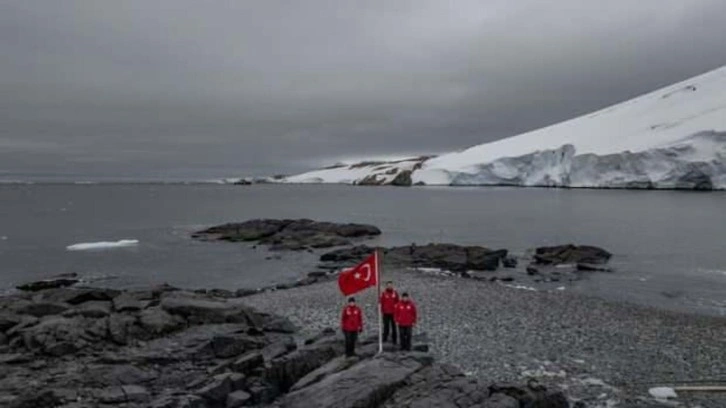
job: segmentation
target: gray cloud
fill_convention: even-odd
[[[720,0],[617,0],[606,2],[563,0],[358,1],[311,0],[302,2],[274,1],[127,0],[122,2],[88,0],[48,1],[4,1],[0,21],[0,155],[3,177],[71,178],[138,177],[149,178],[202,178],[298,171],[344,157],[433,153],[463,148],[560,121],[726,64],[726,27],[720,19],[726,12],[726,3]]]

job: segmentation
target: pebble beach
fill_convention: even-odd
[[[590,407],[664,406],[649,395],[649,388],[682,384],[718,383],[726,381],[726,319],[673,312],[624,303],[617,303],[560,290],[536,290],[504,284],[441,276],[403,269],[387,269],[384,280],[393,280],[399,292],[408,292],[417,304],[420,318],[414,333],[426,333],[434,352],[444,361],[458,366],[468,374],[490,381],[535,381],[564,389],[574,402]],[[340,311],[345,301],[334,281],[290,289],[264,292],[247,298],[249,304],[262,310],[286,315],[305,333],[313,334],[326,327],[338,328]],[[726,407],[726,394],[682,394],[666,406],[707,407]],[[369,334],[377,332],[376,290],[371,289],[355,295],[366,316],[365,329]]]

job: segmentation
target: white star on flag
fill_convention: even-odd
[[[354,268],[348,268],[339,274],[338,283],[342,293],[346,296],[374,286],[378,283],[378,257],[376,252],[368,257],[362,262]]]

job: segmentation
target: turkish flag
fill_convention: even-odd
[[[378,284],[378,271],[377,252],[375,252],[361,263],[353,268],[344,271],[339,274],[338,282],[341,292],[346,296],[351,295],[358,292]]]

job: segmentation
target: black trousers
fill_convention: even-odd
[[[388,340],[389,332],[392,336],[392,343],[395,344],[397,343],[397,326],[394,321],[394,317],[393,314],[383,314],[383,341],[385,342]]]
[[[412,344],[412,326],[405,327],[407,326],[399,326],[400,337],[401,343],[401,350],[411,351]]]
[[[355,347],[358,335],[358,331],[344,331],[345,339],[345,344],[346,356],[350,357],[355,355]]]

